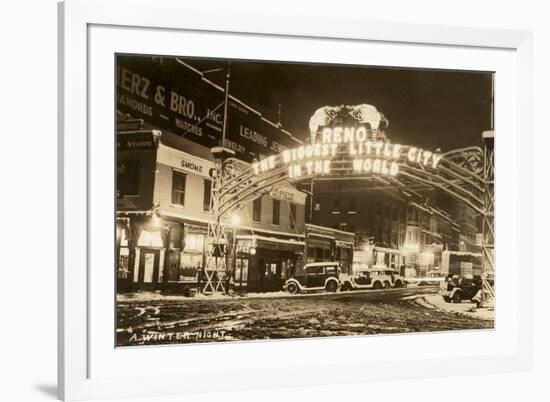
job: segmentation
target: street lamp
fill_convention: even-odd
[[[152,227],[157,228],[157,229],[161,227],[161,219],[159,215],[155,212],[152,215],[151,219],[151,223]]]
[[[235,214],[233,214],[230,219],[231,225],[232,225],[235,230],[237,226],[240,225],[240,219],[239,215]]]

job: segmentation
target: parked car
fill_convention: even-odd
[[[284,290],[290,293],[296,293],[314,291],[325,290],[328,292],[335,292],[340,288],[341,284],[340,278],[341,272],[340,264],[337,262],[317,262],[313,263],[309,263],[304,266],[304,275],[290,278],[286,281],[283,287]]]
[[[438,286],[442,289],[445,289],[445,284],[446,278],[445,274],[438,271],[429,271],[426,276],[420,277],[406,277],[408,284],[412,286]]]
[[[447,291],[442,294],[443,297],[446,302],[460,303],[464,300],[469,300],[477,304],[479,304],[481,300],[480,292],[482,287],[482,281],[481,276],[466,275],[462,276],[454,275],[448,283],[447,287]],[[489,284],[494,285],[494,278],[487,278]]]
[[[371,268],[365,269],[356,272],[356,274],[342,278],[342,290],[347,291],[351,290],[366,289],[401,288],[407,286],[407,281],[393,269],[384,267],[375,267]]]

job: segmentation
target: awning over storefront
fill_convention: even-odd
[[[257,244],[257,248],[263,248],[280,251],[297,252],[302,252],[303,250],[304,244],[298,244],[282,243],[263,240],[258,240],[256,244]]]
[[[336,243],[336,247],[345,248],[351,249],[353,247],[353,243],[351,242],[342,241],[336,240],[335,245]]]
[[[237,235],[237,241],[253,241],[256,248],[263,248],[280,251],[297,252],[302,252],[306,243],[302,241],[289,240],[255,235]]]
[[[314,238],[310,236],[306,240],[308,247],[330,249],[331,247],[331,239]]]

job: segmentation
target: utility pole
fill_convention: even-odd
[[[230,62],[228,59],[227,65],[226,76],[225,91],[224,96],[225,94],[224,107],[224,114],[222,130],[222,142],[220,145],[223,147],[225,147],[226,134],[227,130],[228,110],[229,96],[230,74]]]

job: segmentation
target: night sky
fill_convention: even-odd
[[[281,104],[281,120],[283,127],[302,140],[309,136],[308,125],[310,117],[317,108],[327,105],[354,105],[364,103],[372,104],[389,119],[388,138],[393,142],[433,149],[440,147],[442,151],[472,145],[481,145],[481,131],[491,129],[491,73],[442,70],[429,70],[319,64],[307,64],[232,60],[230,93],[259,111],[268,119],[277,122],[277,105]],[[208,73],[207,77],[220,86],[224,87],[226,61],[222,59],[200,59],[180,58],[201,71],[224,66],[224,71]]]

